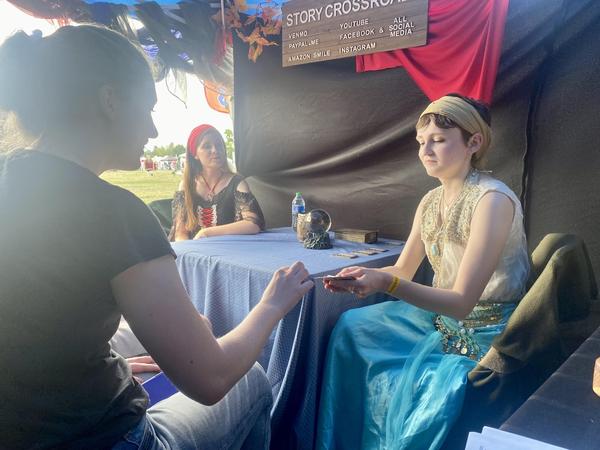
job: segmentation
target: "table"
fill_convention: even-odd
[[[600,328],[598,328],[533,395],[502,425],[500,429],[536,439],[572,450],[590,450],[600,448],[600,398],[592,391],[592,378],[595,359],[600,356]]]
[[[174,243],[173,247],[177,255],[176,263],[185,286],[195,307],[210,319],[216,336],[223,335],[237,325],[257,303],[275,270],[299,260],[305,264],[311,276],[319,276],[336,273],[344,267],[355,265],[370,267],[380,267],[394,264],[403,248],[403,242],[382,239],[376,244],[361,244],[338,240],[333,242],[334,248],[329,250],[305,250],[290,228],[281,228],[250,236],[226,236]],[[319,395],[318,388],[329,335],[340,314],[348,309],[390,299],[382,293],[360,300],[349,294],[331,294],[323,288],[322,283],[317,284],[281,322],[270,338],[259,359],[266,371],[272,387],[275,401],[272,413],[273,431],[272,448],[312,448],[313,444]],[[332,256],[336,253],[348,252],[369,247],[387,249],[384,253],[350,259]]]

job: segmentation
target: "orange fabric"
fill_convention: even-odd
[[[209,82],[205,80],[204,83],[204,90],[206,99],[209,106],[214,110],[224,113],[229,113],[230,111],[229,100],[230,102],[230,96],[226,94],[224,89],[215,84]]]

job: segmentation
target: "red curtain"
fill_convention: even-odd
[[[434,100],[447,93],[454,92],[478,99],[490,104],[499,62],[509,0],[430,0],[429,7],[428,44],[424,46],[365,55],[356,56],[356,71],[361,72],[379,70],[403,66],[416,83],[429,99]]]

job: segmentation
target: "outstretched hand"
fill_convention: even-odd
[[[307,270],[301,262],[296,262],[290,266],[278,269],[274,274],[262,297],[261,302],[262,302],[277,309],[281,317],[285,316],[299,301],[314,285],[313,281],[308,278],[309,275]]]
[[[363,298],[376,292],[385,291],[392,280],[392,276],[388,273],[380,271],[376,269],[370,269],[358,266],[353,266],[342,269],[336,276],[353,276],[356,280],[332,280],[325,278],[323,280],[325,288],[332,292],[349,292],[361,298]]]

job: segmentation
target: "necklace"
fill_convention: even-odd
[[[444,199],[443,190],[440,199],[438,209],[439,211],[438,218],[441,222],[440,225],[435,234],[435,236],[431,245],[431,254],[434,256],[440,256],[441,252],[438,243],[443,230],[444,230],[446,225],[448,213],[449,211],[454,205],[460,196],[460,193],[450,206],[446,206]]]
[[[442,187],[442,191],[441,200],[440,202],[442,205],[441,211],[442,215],[442,222],[444,222],[448,212],[454,205],[457,201],[461,194],[464,186],[464,183],[462,188],[461,186],[461,190],[450,203],[447,203],[445,197],[445,192]]]
[[[207,195],[207,200],[212,201],[215,195],[215,189],[222,179],[224,177],[225,173],[223,171],[217,180],[212,187],[209,184],[203,175],[204,174],[199,174],[202,179],[208,190]]]
[[[437,219],[442,221],[441,222],[430,247],[431,254],[436,257],[441,255],[441,250],[438,243],[441,235],[447,225],[448,216],[451,215],[452,211],[465,191],[466,186],[476,175],[476,171],[471,170],[465,179],[461,188],[461,190],[452,202],[448,206],[445,201],[445,193],[442,186],[442,191],[438,205],[438,215],[442,217]]]

